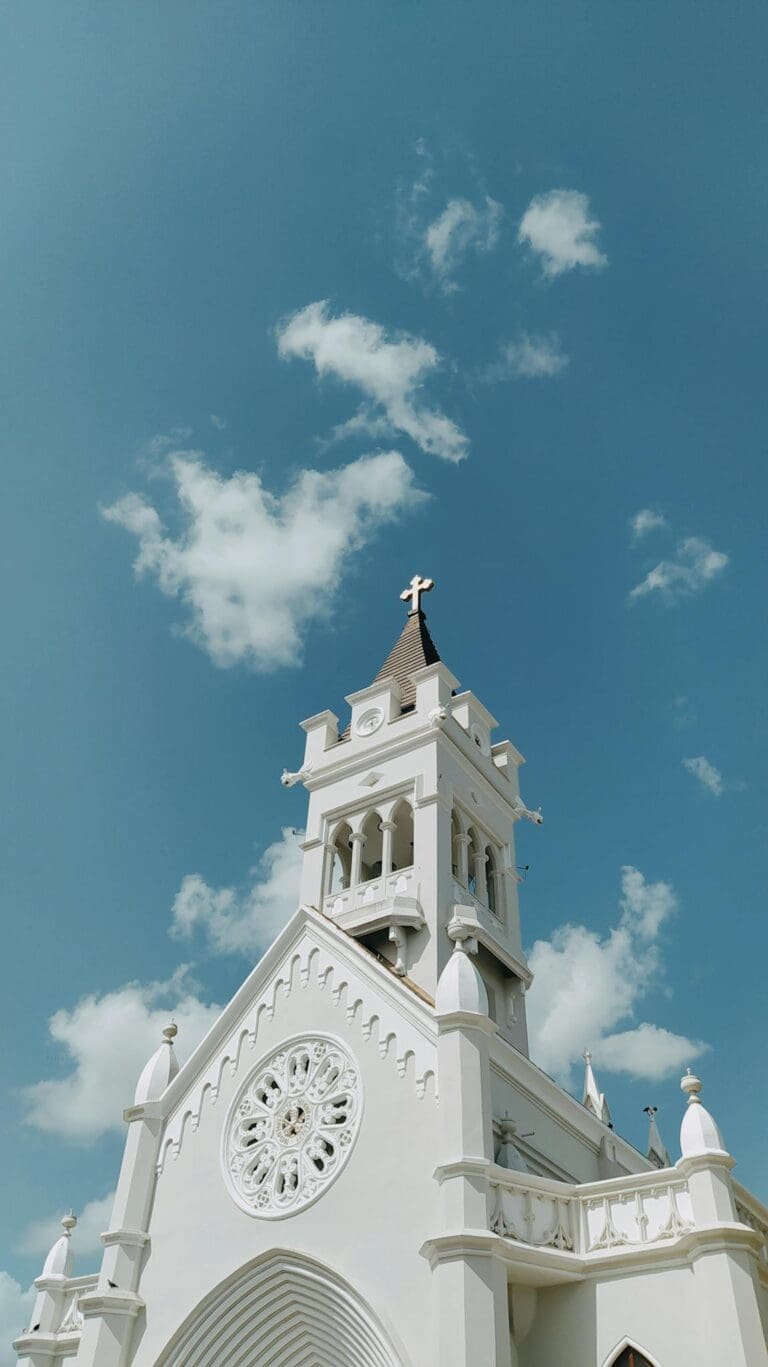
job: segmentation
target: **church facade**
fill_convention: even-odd
[[[542,820],[519,797],[521,755],[509,741],[494,742],[495,719],[440,661],[420,601],[432,582],[415,579],[404,595],[410,607],[401,636],[373,683],[346,698],[352,714],[345,729],[329,710],[301,723],[307,740],[302,767],[282,781],[303,783],[309,796],[300,906],[187,1063],[178,1069],[172,1024],[141,1076],[130,1108],[123,1160],[100,1270],[92,1276],[73,1275],[70,1217],[43,1268],[29,1330],[13,1346],[25,1367],[436,1367],[768,1367],[768,1210],[732,1178],[733,1160],[691,1074],[685,1076],[679,1159],[670,1161],[651,1115],[649,1155],[642,1155],[614,1132],[588,1056],[581,1103],[540,1070],[528,1055],[525,997],[531,978],[521,944],[514,829],[520,820]]]

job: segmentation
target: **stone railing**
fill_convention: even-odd
[[[419,900],[414,867],[409,867],[387,875],[383,875],[352,887],[328,895],[324,900],[323,909],[328,916],[337,917],[348,912],[397,897],[407,898],[415,901]]]
[[[687,1181],[672,1169],[579,1185],[558,1182],[529,1174],[507,1173],[500,1177],[500,1169],[494,1167],[490,1181],[493,1193],[491,1228],[494,1233],[532,1247],[554,1249],[584,1255],[631,1248],[676,1238],[694,1226]]]
[[[747,1225],[760,1235],[762,1242],[762,1246],[758,1255],[762,1263],[768,1265],[768,1209],[740,1184],[734,1181],[733,1185],[737,1219],[742,1223]]]

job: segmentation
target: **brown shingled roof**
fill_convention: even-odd
[[[416,700],[416,687],[409,676],[414,671],[440,661],[440,656],[428,630],[424,613],[420,611],[409,614],[398,640],[372,683],[391,677],[396,679],[401,689],[401,704],[403,712],[415,706]]]

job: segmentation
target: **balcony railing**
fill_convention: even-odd
[[[337,917],[347,912],[396,898],[407,898],[417,901],[417,888],[413,866],[386,875],[382,875],[355,886],[330,893],[324,900],[323,909],[330,916]]]
[[[688,1182],[673,1169],[576,1186],[512,1172],[499,1179],[495,1168],[491,1184],[494,1200],[490,1225],[493,1232],[525,1245],[571,1252],[582,1256],[616,1250],[629,1249],[676,1238],[694,1227]]]

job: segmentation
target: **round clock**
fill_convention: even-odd
[[[362,714],[358,719],[355,726],[355,730],[358,736],[365,737],[371,735],[379,729],[384,720],[384,712],[379,708],[371,708]]]

